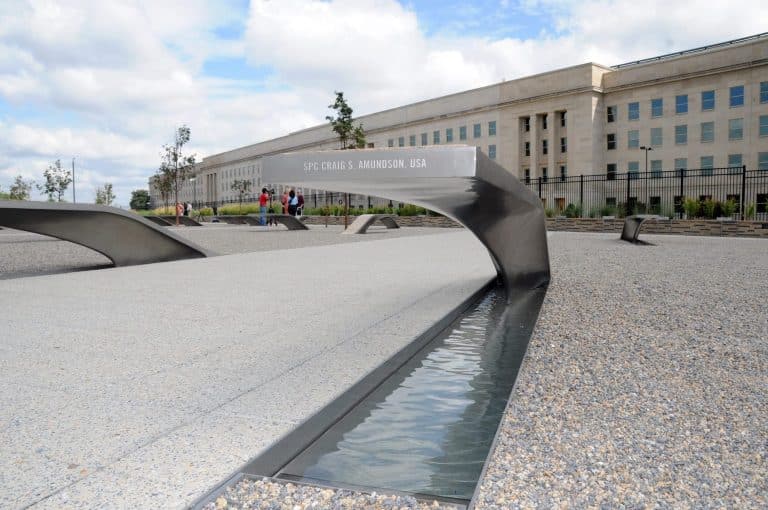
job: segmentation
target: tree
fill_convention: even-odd
[[[32,181],[27,181],[23,179],[21,175],[15,177],[14,183],[9,190],[10,200],[27,200],[30,198],[30,194],[32,187]]]
[[[95,203],[98,204],[110,206],[116,197],[113,192],[113,185],[110,183],[106,183],[103,187],[97,188],[96,192],[96,196]]]
[[[246,194],[250,192],[252,184],[250,180],[235,180],[230,188],[238,194],[240,213],[242,213],[242,203],[244,198]]]
[[[61,163],[58,158],[54,163],[48,166],[44,173],[45,182],[41,184],[37,184],[38,189],[48,196],[48,201],[54,201],[54,196],[56,197],[56,201],[61,202],[65,191],[72,182],[71,170],[66,170],[61,167]]]
[[[166,209],[169,207],[169,200],[171,195],[172,189],[172,184],[169,176],[160,171],[159,171],[152,177],[153,186],[159,193],[162,201]]]
[[[10,194],[2,191],[2,187],[0,187],[0,200],[10,200]]]
[[[132,191],[130,203],[129,205],[131,209],[136,210],[148,210],[150,203],[150,195],[148,190],[140,189]]]
[[[175,205],[179,203],[179,193],[182,186],[188,175],[193,169],[196,157],[194,154],[190,155],[184,155],[183,150],[184,145],[189,142],[191,135],[191,130],[185,124],[177,129],[173,145],[164,145],[164,151],[161,155],[161,161],[160,172],[169,181],[172,191]],[[180,213],[178,208],[176,208],[176,225],[180,225]]]
[[[340,145],[340,149],[365,148],[365,138],[362,125],[354,126],[352,118],[353,109],[349,106],[344,97],[342,92],[335,92],[337,98],[333,104],[328,107],[336,111],[336,116],[326,116],[326,120],[330,122],[333,131],[339,136]],[[350,139],[354,140],[351,145],[347,145]]]

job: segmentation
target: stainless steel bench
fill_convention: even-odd
[[[628,242],[637,243],[641,227],[644,222],[648,220],[660,220],[662,221],[670,219],[665,216],[646,214],[641,214],[637,215],[626,216],[624,223],[620,239]]]
[[[115,266],[124,266],[205,257],[215,254],[136,214],[108,206],[22,201],[0,201],[0,225],[7,227],[45,235],[68,241],[93,249],[111,259]]]
[[[342,234],[364,234],[371,225],[377,222],[379,222],[386,226],[387,229],[396,229],[400,228],[396,220],[396,216],[389,214],[364,214],[358,216],[348,227]]]

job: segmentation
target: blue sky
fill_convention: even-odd
[[[78,201],[93,201],[96,188],[110,181],[117,190],[117,205],[127,205],[132,190],[147,187],[147,178],[157,170],[162,145],[171,141],[175,128],[186,123],[192,130],[191,152],[203,157],[323,123],[335,90],[342,90],[359,115],[544,71],[591,61],[610,65],[759,33],[768,25],[768,9],[763,2],[739,0],[728,3],[646,1],[640,9],[630,0],[488,0],[465,1],[369,0],[119,0],[3,0],[0,4],[0,190],[7,190],[16,175],[39,182],[46,167],[58,158],[67,163],[76,157]]]

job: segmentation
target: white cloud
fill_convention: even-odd
[[[436,29],[428,36],[413,10],[393,0],[253,0],[248,12],[241,11],[236,0],[230,3],[191,1],[6,0],[0,3],[0,182],[5,188],[16,174],[39,179],[45,167],[57,158],[68,161],[77,156],[78,195],[92,200],[94,187],[110,181],[116,186],[119,203],[127,204],[132,189],[141,188],[157,166],[162,145],[171,141],[175,128],[184,123],[192,128],[190,151],[204,156],[286,134],[324,121],[335,90],[343,90],[358,115],[556,68],[592,61],[610,65],[758,33],[768,27],[768,7],[755,0],[738,0],[727,3],[681,2],[673,4],[654,0],[641,4],[624,0],[500,0],[499,6],[551,18],[553,23],[532,39],[452,35]],[[246,60],[253,67],[272,71],[260,81],[227,79],[203,75],[203,63],[215,56]],[[220,28],[246,29],[242,39],[217,37]],[[467,26],[483,26],[483,19],[467,19]]]

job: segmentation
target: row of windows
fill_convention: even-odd
[[[567,176],[567,165],[559,165],[559,175],[561,180],[565,180]],[[530,184],[531,176],[530,168],[524,168],[524,179],[526,184]],[[546,182],[548,179],[548,167],[544,166],[546,167],[541,167],[541,174],[542,181]]]
[[[727,167],[732,168],[741,168],[744,164],[743,154],[729,154],[727,158]],[[715,168],[715,161],[714,156],[709,155],[699,157],[699,164],[698,168],[705,170],[711,170]],[[652,176],[660,177],[663,169],[663,160],[649,160],[649,171]],[[758,157],[757,166],[758,170],[768,170],[768,152],[759,152]],[[688,158],[674,158],[674,170],[683,170],[688,169]],[[640,173],[640,161],[629,161],[627,164],[627,173]],[[615,176],[617,171],[617,163],[609,163],[607,166],[607,172],[609,176]]]
[[[742,140],[744,136],[744,118],[728,119],[728,141],[734,141]],[[699,138],[700,142],[705,143],[715,142],[715,125],[714,121],[700,123]],[[678,125],[674,127],[674,139],[676,145],[684,145],[688,143],[688,124]],[[663,145],[663,128],[658,127],[654,128],[650,128],[650,146],[657,147]],[[627,133],[627,148],[640,148],[640,141],[639,130],[629,130]],[[759,124],[758,137],[768,137],[768,115],[761,115],[759,118]],[[615,150],[617,147],[617,135],[614,133],[608,133],[606,137],[607,150]]]
[[[567,153],[567,137],[560,137],[560,153]],[[549,149],[548,140],[542,140],[542,154],[547,156]],[[524,156],[530,156],[530,152],[531,142],[526,141],[524,144]]]
[[[728,101],[729,107],[734,108],[740,107],[744,105],[745,92],[745,85],[737,85],[729,88],[729,94]],[[701,111],[710,111],[715,109],[716,101],[716,90],[701,91]],[[689,107],[689,94],[675,95],[675,114],[680,115],[688,113]],[[664,98],[652,98],[650,101],[650,118],[656,118],[664,116]],[[630,102],[627,107],[627,118],[631,121],[640,119],[640,102]],[[612,123],[618,121],[618,106],[608,106],[606,110],[607,122]],[[759,97],[760,103],[768,103],[768,82],[760,82],[760,92]]]
[[[452,143],[454,140],[454,128],[445,128],[445,143]],[[496,125],[496,121],[489,121],[487,129],[488,136],[495,136],[497,132]],[[482,135],[482,127],[480,123],[475,123],[473,126],[473,138],[480,138]],[[441,143],[441,130],[435,130],[432,134],[433,145],[437,145]],[[467,140],[467,126],[459,126],[459,141]],[[428,145],[428,133],[421,133],[420,138],[421,146]],[[409,146],[416,146],[417,135],[409,135]],[[405,147],[405,136],[400,136],[397,140],[397,147]],[[388,147],[395,147],[395,139],[388,139]]]
[[[559,118],[559,122],[561,127],[566,127],[567,117],[567,111],[562,111],[557,113]],[[530,132],[530,117],[523,117],[523,128],[525,132]],[[542,125],[543,130],[548,130],[548,114],[541,115]]]

